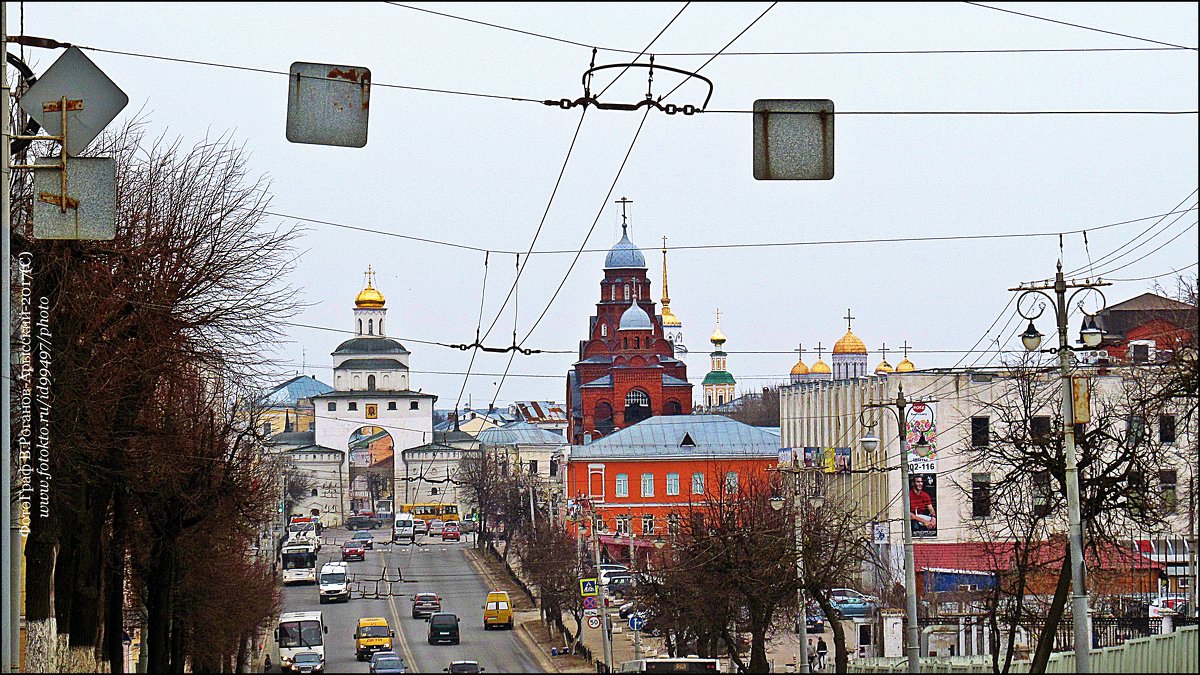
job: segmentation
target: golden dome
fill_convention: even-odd
[[[384,308],[385,302],[384,296],[377,290],[373,286],[372,282],[374,274],[373,270],[369,267],[366,274],[367,278],[366,287],[355,297],[355,304],[357,308],[364,308],[379,309]]]
[[[884,358],[876,368],[874,372],[877,373],[890,373],[895,371],[890,364]]]
[[[710,341],[719,346],[726,342],[727,338],[723,334],[718,326],[715,331],[710,337]]]
[[[811,373],[808,367],[801,358],[792,368],[790,372],[791,375],[805,375]]]
[[[915,371],[915,365],[909,360],[906,358],[896,366],[895,372],[903,373],[904,372],[911,372]]]
[[[662,311],[662,324],[664,328],[673,327],[681,327],[681,321],[673,314],[668,306],[664,305]]]
[[[815,374],[831,374],[831,368],[819,358],[810,369],[810,373]]]
[[[848,353],[859,354],[867,354],[867,348],[863,342],[849,330],[833,347],[833,354],[844,354]]]

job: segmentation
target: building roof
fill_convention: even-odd
[[[1104,331],[1106,340],[1120,339],[1132,329],[1158,320],[1162,320],[1182,328],[1194,328],[1196,324],[1196,316],[1197,308],[1188,304],[1147,292],[1102,310],[1096,316],[1097,325]]]
[[[651,417],[587,445],[572,447],[571,459],[632,458],[769,458],[778,456],[780,437],[721,415],[672,415]],[[684,447],[685,437],[692,441]]]
[[[308,375],[299,375],[287,381],[276,386],[260,399],[260,404],[269,407],[276,407],[295,406],[300,399],[305,399],[334,390],[332,387]]]
[[[511,405],[526,422],[537,423],[566,422],[566,413],[563,405],[550,401],[516,401]]]
[[[526,422],[519,421],[500,427],[483,430],[478,434],[477,439],[481,444],[488,445],[563,445],[567,443],[566,439],[560,435]]]
[[[401,343],[393,339],[380,336],[363,336],[349,339],[340,344],[332,354],[336,355],[347,354],[411,354]]]
[[[692,387],[691,383],[664,373],[662,380],[664,386],[683,386]]]
[[[582,388],[609,388],[613,386],[613,381],[611,373],[581,385]]]
[[[408,367],[396,359],[384,358],[376,358],[374,359],[348,359],[339,365],[337,369],[374,370],[408,370]]]
[[[321,446],[314,444],[288,448],[284,451],[290,454],[315,453],[332,453],[340,455],[344,455],[344,451],[338,449]]]
[[[846,334],[835,343],[832,354],[839,354],[850,353],[857,354],[866,354],[867,350],[865,344],[849,330]]]
[[[296,432],[282,432],[274,434],[267,439],[268,443],[274,445],[286,445],[305,446],[315,444],[315,431],[300,431]]]
[[[728,385],[736,384],[734,377],[727,371],[714,370],[709,372],[705,377],[702,383],[704,385]]]
[[[653,323],[646,311],[640,307],[636,299],[631,302],[631,306],[622,313],[619,323],[619,330],[653,330]]]
[[[1150,292],[1146,292],[1140,295],[1108,307],[1107,312],[1124,311],[1195,311],[1195,307],[1186,303],[1167,298]]]
[[[390,397],[403,398],[431,398],[436,400],[438,397],[433,394],[427,394],[417,391],[405,389],[406,390],[364,390],[342,391],[330,391],[313,398],[329,399],[336,398],[353,398],[362,399],[366,398],[385,399]]]
[[[632,243],[627,234],[623,230],[623,236],[612,248],[606,256],[604,269],[630,268],[637,269],[645,269],[647,265],[644,255],[638,247]]]

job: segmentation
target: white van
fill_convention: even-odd
[[[349,602],[351,593],[346,563],[340,562],[328,562],[321,567],[319,578],[319,600],[321,604],[331,601],[338,601]]]
[[[396,517],[393,532],[392,541],[396,543],[405,544],[412,544],[415,536],[415,516],[410,513],[398,513]]]

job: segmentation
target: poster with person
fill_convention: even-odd
[[[935,473],[910,473],[909,500],[910,511],[909,518],[913,537],[931,538],[937,536],[937,490]]]

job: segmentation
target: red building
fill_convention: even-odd
[[[1107,352],[1109,363],[1144,363],[1160,361],[1184,346],[1194,345],[1198,309],[1194,306],[1148,292],[1109,307],[1096,314],[1097,325],[1105,332],[1100,349]]]
[[[662,317],[655,314],[655,303],[652,299],[645,257],[624,232],[622,238],[607,254],[599,301],[589,323],[588,337],[580,343],[579,358],[569,373],[567,383],[568,440],[575,445],[581,445],[653,416],[690,414],[692,407],[691,384],[687,382],[686,365],[673,357],[673,345],[664,335]]]

